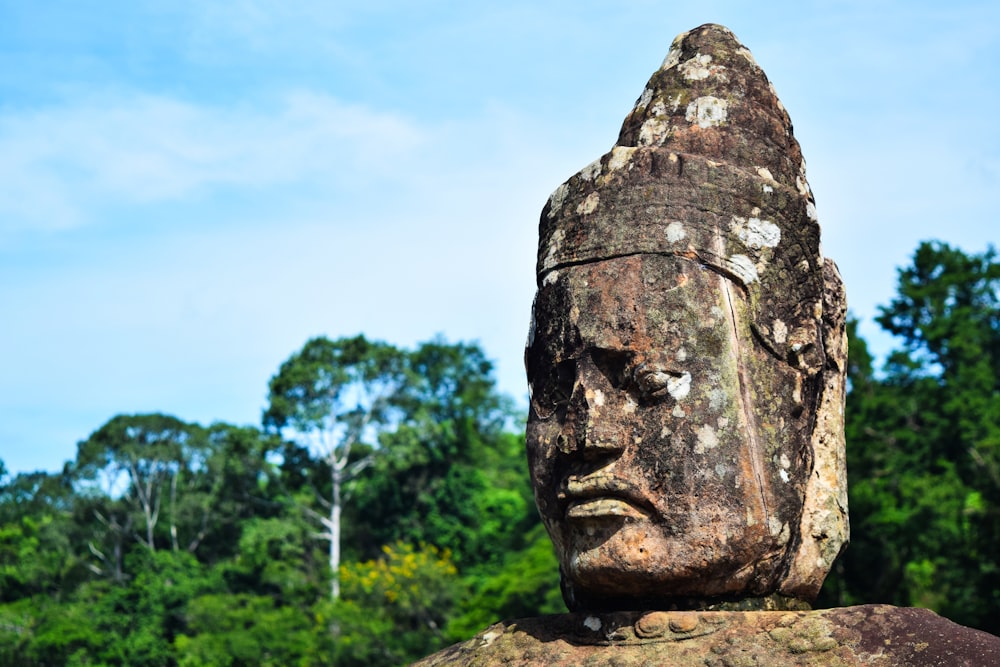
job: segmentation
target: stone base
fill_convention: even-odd
[[[920,667],[933,665],[962,666],[1000,665],[1000,638],[953,623],[928,610],[880,605],[861,606],[798,612],[753,611],[684,611],[620,612],[601,614],[569,614],[514,620],[493,625],[470,640],[450,647],[415,663],[424,667],[443,665],[496,665],[547,666],[614,665],[618,667],[653,665],[728,667],[767,665],[863,665]]]

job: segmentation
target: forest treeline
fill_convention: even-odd
[[[117,415],[80,442],[76,456],[58,473],[7,474],[0,461],[0,665],[395,665],[407,663],[505,618],[562,612],[557,563],[534,508],[524,460],[523,415],[495,386],[490,362],[479,346],[435,340],[407,349],[361,337],[310,340],[277,370],[268,387],[268,403],[259,426],[189,423],[165,414]],[[821,606],[878,602],[929,607],[960,623],[1000,633],[1000,266],[993,250],[970,255],[940,243],[924,243],[900,274],[896,297],[883,308],[877,323],[898,338],[899,346],[878,369],[852,321],[847,427],[852,540],[821,593]]]

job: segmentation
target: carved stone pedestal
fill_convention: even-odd
[[[481,667],[507,665],[548,667],[557,666],[613,665],[618,667],[659,666],[739,667],[781,665],[916,667],[936,665],[952,667],[1000,665],[1000,638],[953,623],[928,610],[877,605],[860,606],[801,612],[620,612],[605,614],[570,614],[517,620],[495,624],[475,637],[419,661],[418,666],[460,665]]]

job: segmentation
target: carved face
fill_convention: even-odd
[[[527,437],[530,468],[538,507],[555,545],[569,594],[625,607],[637,600],[771,593],[793,531],[797,530],[809,447],[802,446],[809,426],[801,416],[801,378],[792,368],[756,348],[746,318],[746,294],[742,287],[699,263],[675,256],[637,255],[569,267],[547,275],[537,295],[526,358],[532,395]]]

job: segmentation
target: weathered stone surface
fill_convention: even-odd
[[[844,333],[845,299],[836,266],[821,255],[816,210],[790,120],[763,72],[729,30],[708,24],[680,36],[627,117],[615,148],[558,187],[541,212],[537,292],[526,358],[532,398],[528,427],[528,454],[537,503],[560,560],[566,601],[572,610],[703,608],[721,603],[772,608],[814,598],[848,534],[842,426],[846,348]]]
[[[603,614],[572,614],[518,620],[495,624],[467,642],[458,644],[416,663],[420,666],[455,665],[486,667],[494,665],[543,666],[613,665],[619,667],[657,665],[712,667],[738,667],[759,665],[834,666],[868,665],[881,667],[984,666],[1000,664],[1000,638],[961,626],[923,609],[903,609],[879,604],[808,612],[622,612]]]

